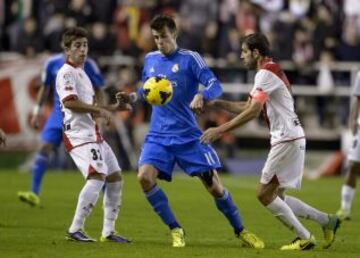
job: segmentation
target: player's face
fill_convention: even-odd
[[[83,65],[86,59],[88,52],[88,40],[85,38],[79,38],[72,41],[72,42],[70,46],[66,51],[69,61],[77,65]]]
[[[248,47],[246,43],[242,44],[241,59],[246,68],[251,69],[256,69],[257,65],[257,60],[254,55],[254,51],[251,51]]]
[[[157,47],[162,54],[167,55],[171,53],[175,50],[177,46],[176,41],[176,34],[175,32],[171,32],[167,27],[164,27],[164,29],[160,31],[152,30],[152,34],[153,36]]]

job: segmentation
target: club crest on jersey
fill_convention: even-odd
[[[155,71],[153,67],[152,66],[149,72],[151,73],[154,73]]]
[[[173,73],[174,72],[175,73],[179,71],[179,65],[178,64],[174,64],[171,69]]]
[[[74,81],[71,75],[67,73],[66,72],[63,76],[64,84],[67,85],[71,85],[75,82]]]

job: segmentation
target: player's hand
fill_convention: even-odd
[[[191,103],[190,102],[190,107],[194,113],[199,114],[203,113],[204,111],[204,102],[203,95],[201,93],[197,93],[194,97]]]
[[[5,132],[1,129],[0,130],[0,147],[2,145],[6,145],[6,136]]]
[[[38,114],[36,115],[34,115],[31,117],[30,124],[33,129],[39,129],[40,127],[40,115]]]
[[[208,144],[215,141],[221,137],[222,137],[223,134],[219,128],[220,127],[213,127],[215,128],[210,128],[205,131],[200,138],[200,142],[206,144]]]
[[[117,103],[115,104],[116,108],[116,110],[123,111],[132,111],[133,109],[130,103],[131,101],[131,95],[123,92],[120,92],[116,94],[116,99]]]
[[[120,104],[118,101],[115,105],[115,109],[113,110],[122,111],[132,111],[133,109],[133,107],[128,103],[124,104]]]
[[[129,104],[128,103],[124,106],[120,107],[120,110],[123,111],[130,111],[130,113],[133,109],[133,107]]]

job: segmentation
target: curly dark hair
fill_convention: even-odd
[[[75,27],[67,30],[63,33],[62,38],[61,44],[63,49],[68,48],[70,47],[72,42],[77,39],[80,38],[87,38],[88,40],[88,34],[87,30],[81,27]]]

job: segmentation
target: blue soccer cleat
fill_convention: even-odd
[[[100,238],[100,242],[108,242],[125,243],[131,243],[131,241],[122,236],[116,234],[116,232],[112,232],[111,234],[106,237],[102,236]]]
[[[68,232],[66,236],[66,239],[70,241],[87,242],[95,242],[97,241],[93,239],[88,236],[87,235],[84,231],[80,230],[73,233]]]

